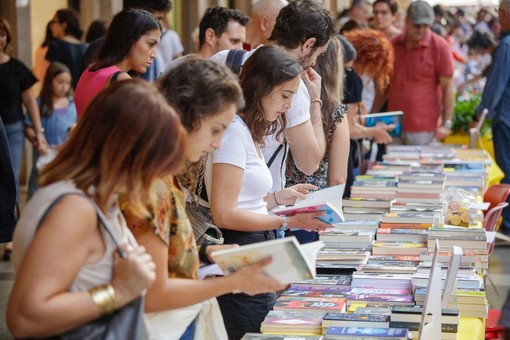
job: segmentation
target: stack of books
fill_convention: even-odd
[[[367,262],[370,255],[371,245],[369,249],[351,249],[339,248],[332,246],[326,246],[320,250],[317,256],[316,266],[318,274],[341,274],[341,271],[334,269],[346,269],[351,268],[358,271]]]
[[[353,230],[348,230],[341,228],[336,227],[319,233],[319,239],[327,246],[334,246],[338,248],[358,249],[362,248],[371,247],[375,235],[375,231],[369,231],[365,230],[361,231]]]
[[[392,256],[403,255],[418,255],[426,251],[427,251],[427,244],[423,242],[417,241],[380,241],[376,240],[373,244],[372,253],[374,255],[388,255]]]
[[[304,335],[300,334],[297,338],[295,334],[269,334],[251,333],[251,332],[245,334],[240,340],[297,340],[295,339],[304,340],[323,340],[323,335]]]
[[[411,180],[400,179],[397,187],[396,196],[400,201],[407,202],[437,202],[441,197],[441,193],[443,192],[445,184],[444,179],[438,178],[433,179]],[[419,177],[411,177],[415,179]],[[407,176],[408,179],[411,176]]]
[[[418,267],[419,261],[419,256],[415,255],[405,255],[383,256],[376,256],[373,255],[369,257],[367,264],[363,265],[359,272],[368,273],[415,273]]]
[[[361,273],[355,272],[352,276],[351,291],[359,288],[366,289],[387,289],[410,290],[412,287],[411,278],[412,280],[412,274],[392,274],[370,273]]]
[[[272,310],[267,315],[261,325],[260,329],[262,333],[299,334],[314,334],[318,335],[322,334],[322,320],[325,314],[324,312],[315,312],[294,310],[290,311],[286,310]]]
[[[387,199],[359,198],[350,198],[348,199],[343,199],[342,201],[343,211],[344,217],[346,221],[357,220],[379,220],[384,213],[389,211],[391,200]]]
[[[422,316],[423,310],[422,306],[407,307],[409,306],[391,305],[390,327],[407,329],[412,332],[413,335],[419,335],[419,328]],[[458,327],[460,318],[459,315],[459,311],[455,309],[443,309],[441,320],[442,321],[441,338],[446,340],[451,339],[457,339]],[[426,317],[425,322],[428,322]]]
[[[471,265],[475,267],[475,268],[488,269],[488,264],[489,258],[487,248],[479,251],[467,251],[463,249],[463,255],[461,259],[461,264],[466,265]],[[437,261],[440,263],[449,263],[451,259],[451,250],[440,250],[437,257]],[[431,262],[433,258],[433,252],[429,251],[420,254],[420,261],[425,262]]]
[[[395,178],[384,181],[355,180],[351,188],[351,198],[372,198],[390,200],[395,198],[396,194],[397,186],[397,182]]]
[[[486,297],[486,291],[482,288],[475,288],[471,289],[465,288],[457,289],[452,295],[449,301],[448,308],[454,309],[458,309],[459,313],[461,317],[473,317],[486,318],[488,315],[488,303]],[[415,299],[417,305],[423,305],[426,298],[427,290],[426,288],[417,288],[414,293]]]
[[[440,249],[445,250],[451,250],[453,245],[461,247],[465,252],[467,251],[482,252],[487,249],[487,238],[485,229],[481,228],[470,228],[450,226],[446,226],[442,228],[430,228],[428,232],[428,237],[427,242],[429,251],[433,251],[435,247],[435,241],[438,240]]]
[[[326,313],[323,318],[322,323],[323,333],[327,333],[327,328],[332,327],[364,327],[385,328],[389,328],[390,319],[390,315],[375,314],[369,313],[359,313]]]
[[[402,328],[380,328],[358,327],[331,327],[327,329],[325,334],[324,339],[346,339],[369,340],[380,339],[403,340],[408,340],[409,334],[409,330]]]
[[[338,312],[346,312],[346,299],[339,297],[316,297],[312,296],[308,297],[284,296],[280,296],[277,300],[273,307],[273,311],[288,311],[292,310],[305,312],[310,311],[325,312],[329,311]]]

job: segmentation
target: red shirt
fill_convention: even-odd
[[[439,81],[439,77],[449,77],[453,76],[454,66],[451,48],[444,39],[428,30],[423,40],[415,47],[407,50],[405,39],[405,32],[392,40],[395,55],[394,70],[388,94],[388,111],[400,110],[404,112],[403,119],[403,132],[431,132],[436,131],[443,104],[442,99],[442,91]]]

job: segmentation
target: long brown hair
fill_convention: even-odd
[[[68,73],[71,77],[71,72],[67,66],[59,62],[52,62],[49,66],[46,72],[40,94],[39,99],[39,105],[40,111],[42,116],[47,117],[51,116],[53,109],[53,79],[59,75],[63,73]],[[72,86],[70,85],[68,93],[65,95],[67,96],[71,95],[72,91]]]
[[[214,116],[222,112],[224,108],[231,104],[235,104],[238,111],[244,106],[244,101],[242,91],[237,78],[229,68],[209,60],[195,59],[190,59],[185,61],[169,71],[158,80],[157,85],[161,92],[167,100],[179,113],[182,122],[187,131],[191,132],[200,128],[203,119]]]
[[[186,130],[190,133],[199,129],[203,120],[207,117],[213,117],[223,112],[228,105],[234,104],[238,112],[244,105],[243,94],[237,77],[228,67],[209,60],[195,59],[188,59],[166,73],[158,80],[157,85],[164,97],[177,111]],[[184,172],[179,175],[179,181],[190,190],[194,190],[196,176],[200,161],[193,164],[186,164]]]
[[[334,124],[333,115],[335,108],[339,106],[343,98],[343,54],[339,39],[333,38],[330,42],[324,54],[318,57],[314,68],[321,77],[322,86],[321,87],[321,97],[323,104],[321,108],[323,127],[325,134],[332,130]]]
[[[265,136],[277,133],[277,140],[285,128],[286,122],[285,115],[280,116],[279,121],[269,122],[266,120],[261,102],[262,98],[270,94],[274,88],[287,82],[300,75],[303,70],[298,61],[282,48],[275,45],[268,45],[258,48],[246,61],[243,66],[241,76],[241,85],[246,103],[242,117],[252,135],[253,139],[256,143],[263,144]]]
[[[46,185],[63,180],[71,180],[81,190],[87,191],[91,186],[95,188],[93,198],[102,209],[106,211],[108,199],[119,189],[119,185],[125,185],[126,205],[138,216],[148,216],[145,204],[149,198],[150,185],[155,177],[162,177],[179,170],[185,157],[187,139],[185,131],[176,112],[168,105],[163,97],[152,85],[140,80],[126,80],[112,85],[101,92],[90,104],[55,159],[45,167],[40,176],[40,185]]]

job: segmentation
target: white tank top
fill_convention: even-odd
[[[83,194],[83,191],[77,189],[71,181],[60,181],[41,188],[37,191],[33,197],[27,204],[23,211],[15,229],[12,261],[16,272],[18,270],[23,257],[35,234],[42,218],[50,206],[56,199],[64,194],[74,193]],[[101,231],[105,247],[105,251],[102,257],[96,262],[83,265],[69,289],[71,291],[84,291],[101,284],[110,282],[112,277],[113,259],[114,253],[117,249],[111,237],[101,225]],[[136,246],[136,241],[127,226],[115,198],[109,205],[109,209],[106,215],[109,227],[113,235],[119,244],[127,243]],[[68,227],[72,228],[72,224]]]

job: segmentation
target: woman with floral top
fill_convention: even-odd
[[[144,246],[152,256],[156,264],[156,281],[147,292],[145,303],[146,318],[148,322],[151,339],[201,339],[212,338],[204,334],[195,334],[196,320],[200,312],[206,304],[218,305],[214,297],[238,290],[250,295],[277,290],[283,288],[281,284],[264,275],[261,271],[271,260],[267,259],[253,265],[248,266],[229,276],[205,280],[197,280],[199,257],[191,226],[185,212],[186,196],[184,189],[176,176],[162,178],[153,185],[154,198],[148,207],[152,214],[152,219],[137,219],[128,211],[124,212],[129,225],[139,243]],[[211,61],[194,59],[186,61],[173,69],[161,78],[158,85],[166,98],[178,111],[188,134],[187,163],[195,163],[212,150],[219,148],[223,134],[231,122],[234,115],[243,105],[243,94],[236,78],[225,66],[219,65]],[[209,246],[203,256],[210,260],[209,255],[213,250],[227,246]],[[219,322],[221,338],[227,338],[223,325]],[[214,338],[218,339],[219,335],[215,334]]]

